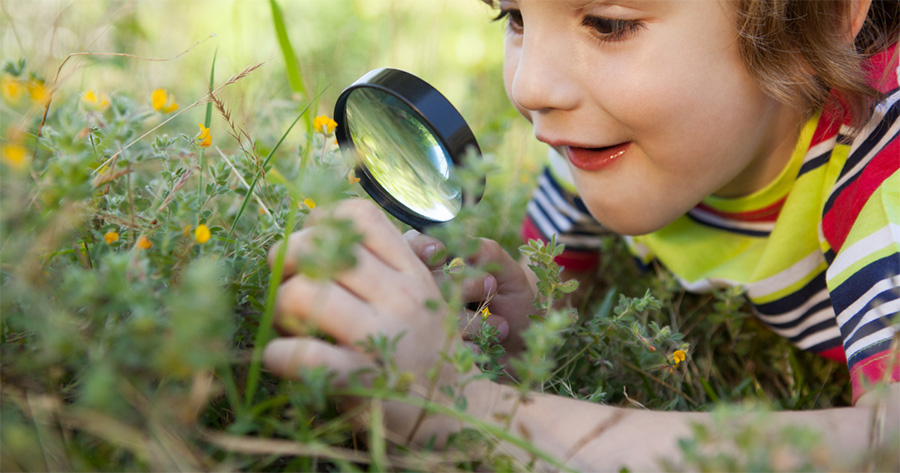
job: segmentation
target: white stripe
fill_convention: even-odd
[[[695,282],[690,282],[676,275],[676,277],[682,287],[687,291],[697,293],[702,293],[709,292],[717,288],[738,287],[743,285],[740,282],[721,278],[709,278],[701,279]]]
[[[775,224],[774,222],[744,222],[726,218],[695,207],[687,212],[702,222],[722,226],[726,228],[732,228],[736,229],[766,232],[771,232]]]
[[[539,229],[542,234],[549,237],[557,233],[555,228],[537,207],[534,201],[530,201],[527,206],[528,215],[530,216]]]
[[[776,333],[787,338],[794,337],[810,327],[826,320],[833,319],[833,311],[825,309],[826,310],[821,310],[811,315],[797,326],[789,328],[781,328],[769,327]],[[836,323],[833,327],[837,328]]]
[[[844,348],[848,359],[857,353],[874,344],[887,339],[891,339],[896,331],[895,327],[886,327],[859,340],[849,347]]]
[[[897,136],[900,131],[900,120],[895,120],[888,131],[884,134],[878,144],[872,147],[869,153],[862,159],[848,172],[834,184],[833,189],[837,189],[860,173],[870,160],[876,155],[880,153],[889,141]],[[882,124],[885,112],[889,106],[896,102],[900,98],[900,94],[896,94],[877,106],[872,118],[863,129],[863,130],[854,140],[851,147],[849,156],[856,152],[860,145],[865,142],[876,128]]]
[[[823,342],[831,340],[841,340],[841,333],[837,326],[835,325],[815,333],[796,342],[795,346],[802,349],[808,349]]]
[[[848,340],[852,339],[855,334],[864,326],[871,323],[882,321],[890,324],[890,320],[889,316],[900,311],[900,299],[896,299],[879,305],[865,313],[859,323],[854,329],[846,338]]]
[[[790,286],[802,280],[807,277],[812,273],[825,261],[822,253],[817,250],[780,272],[766,278],[753,283],[748,286],[748,295],[753,299],[757,300]]]
[[[848,322],[853,316],[862,311],[867,304],[881,293],[890,289],[900,287],[900,274],[880,281],[875,284],[855,301],[840,313],[837,317],[838,324],[842,326]]]
[[[557,235],[557,242],[565,244],[568,248],[581,249],[599,249],[601,246],[602,238],[598,236],[579,235],[567,234]]]
[[[805,163],[819,157],[828,152],[831,152],[836,144],[837,134],[835,134],[830,137],[822,142],[810,148],[804,158],[804,163]]]
[[[900,225],[891,223],[881,228],[850,246],[841,249],[827,271],[826,276],[829,280],[864,258],[889,246],[897,244],[900,240]]]
[[[578,221],[584,218],[584,214],[569,204],[556,190],[546,175],[541,175],[539,178],[539,185],[544,194],[552,200],[554,207],[574,221]]]
[[[535,192],[533,199],[545,213],[553,222],[554,226],[558,229],[558,232],[566,232],[570,230],[572,226],[572,222],[568,219],[555,207],[550,203],[545,195],[541,192]]]
[[[780,324],[789,322],[797,319],[810,309],[813,306],[825,300],[829,300],[830,296],[826,288],[824,288],[812,296],[802,305],[791,311],[775,315],[762,314],[757,312],[758,317],[767,323],[774,324]],[[829,310],[834,318],[833,309],[829,303]]]

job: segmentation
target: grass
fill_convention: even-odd
[[[2,368],[0,462],[1,470],[416,470],[522,467],[484,447],[502,439],[556,463],[522,438],[452,409],[407,396],[400,376],[386,366],[381,385],[337,391],[323,370],[305,371],[302,383],[274,379],[260,369],[260,349],[271,333],[275,284],[282,266],[267,267],[266,250],[301,224],[312,207],[362,193],[345,178],[347,169],[330,138],[312,130],[312,116],[327,113],[341,88],[372,67],[388,65],[412,70],[437,85],[469,118],[487,156],[478,168],[488,174],[487,195],[474,212],[442,235],[462,255],[466,233],[494,238],[512,252],[518,251],[517,224],[534,184],[543,150],[532,142],[528,126],[508,107],[500,78],[499,26],[486,24],[490,14],[473,0],[471,7],[439,2],[255,2],[37,3],[3,2],[4,66],[0,126],[3,153],[0,171],[0,364]],[[811,409],[849,404],[845,368],[795,349],[757,324],[736,291],[689,296],[661,268],[639,274],[619,240],[608,238],[602,284],[576,316],[553,312],[548,304],[565,286],[548,262],[553,246],[531,248],[548,288],[542,309],[549,316],[532,333],[531,368],[521,386],[595,402],[670,410],[715,410],[727,419],[749,404],[772,409]],[[433,413],[457,416],[474,426],[459,436],[454,453],[396,449],[374,421],[364,440],[332,402],[339,393],[414,403]],[[742,449],[760,452],[754,459],[702,457],[699,453],[716,433],[699,432],[684,444],[694,468],[772,468],[774,446],[761,431],[742,437]],[[353,232],[334,222],[337,238],[305,265],[322,277],[346,265]],[[810,468],[825,468],[810,437],[798,434],[782,442],[810,459]],[[150,94],[160,87],[182,105],[169,114],[151,107]],[[212,130],[212,145],[203,148],[198,123]],[[202,223],[212,236],[203,242],[193,233]],[[40,32],[58,38],[50,51]],[[389,350],[390,343],[373,344],[373,350]]]

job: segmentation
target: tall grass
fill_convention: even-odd
[[[282,266],[267,267],[266,251],[302,223],[311,208],[361,193],[346,177],[348,168],[330,137],[311,130],[312,116],[328,113],[340,89],[374,66],[408,68],[441,88],[469,119],[487,155],[479,170],[488,173],[487,194],[475,211],[443,235],[463,254],[466,233],[495,238],[514,253],[520,244],[516,230],[544,153],[506,101],[500,78],[500,29],[478,3],[393,1],[271,2],[4,2],[2,28],[4,66],[0,124],[3,152],[0,173],[0,377],[0,470],[407,470],[524,468],[485,446],[503,439],[553,464],[558,462],[512,432],[405,394],[400,376],[386,368],[383,385],[336,390],[323,370],[306,370],[300,383],[274,379],[260,369],[260,347],[270,336],[275,286]],[[548,317],[533,335],[553,361],[522,386],[594,402],[675,410],[707,410],[749,400],[772,409],[829,407],[849,403],[845,369],[794,349],[756,324],[737,293],[725,291],[703,296],[685,295],[665,271],[638,273],[618,239],[609,238],[602,273],[605,282],[574,318]],[[456,439],[458,450],[439,452],[398,449],[377,422],[377,408],[365,438],[349,423],[354,412],[337,412],[332,401],[341,394],[414,403],[433,413],[456,416],[473,426]],[[353,232],[334,222],[337,239],[308,264],[322,275],[346,265]],[[175,111],[153,108],[153,90],[165,89]],[[796,441],[796,451],[816,459],[814,443]],[[552,246],[529,249],[546,267]],[[765,438],[746,436],[744,441],[771,450]],[[212,143],[205,148],[199,124],[211,131]],[[702,445],[706,438],[699,434],[688,447]],[[676,349],[687,354],[685,361],[674,361]],[[696,457],[694,467],[711,464]]]

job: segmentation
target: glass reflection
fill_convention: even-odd
[[[432,220],[443,222],[450,220],[459,212],[462,204],[461,187],[450,182],[453,164],[448,152],[435,137],[432,131],[409,106],[388,93],[372,88],[360,88],[352,91],[347,99],[346,122],[358,156],[366,172],[396,199],[412,211]]]

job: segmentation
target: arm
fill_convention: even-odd
[[[296,337],[276,339],[267,346],[264,358],[267,368],[279,376],[295,377],[300,367],[328,366],[339,385],[345,385],[356,371],[377,366],[371,354],[363,351],[358,343],[377,333],[393,337],[403,334],[394,357],[399,370],[412,376],[410,394],[452,406],[435,386],[460,386],[479,372],[476,368],[461,374],[441,361],[442,352],[453,354],[462,341],[454,328],[441,321],[454,317],[445,307],[432,304],[441,295],[430,273],[388,220],[367,201],[351,201],[340,204],[333,213],[353,220],[363,233],[363,242],[354,249],[359,264],[326,280],[311,280],[297,273],[296,261],[301,253],[316,250],[311,244],[323,212],[317,212],[307,220],[308,227],[292,236],[288,243],[285,280],[279,289],[277,322],[283,331],[301,322],[315,326],[335,339],[333,344],[320,339]],[[466,384],[467,414],[504,427],[502,416],[511,414],[510,431],[530,440],[537,448],[579,470],[604,470],[626,465],[635,470],[659,468],[658,460],[663,457],[678,465],[680,452],[676,439],[690,435],[690,423],[711,421],[710,414],[636,410],[604,406],[550,395],[533,394],[532,400],[518,405],[516,388],[481,379]],[[852,461],[868,449],[873,414],[871,392],[852,408],[772,414],[778,425],[807,426],[819,430],[833,459]],[[384,428],[402,442],[427,443],[433,436],[440,444],[463,426],[454,416],[420,416],[420,409],[403,402],[384,402]],[[893,385],[887,404],[888,410],[877,417],[888,421],[888,435],[897,435],[898,389]],[[507,445],[500,446],[527,463],[528,455]],[[364,404],[366,399],[345,399],[351,407]]]

